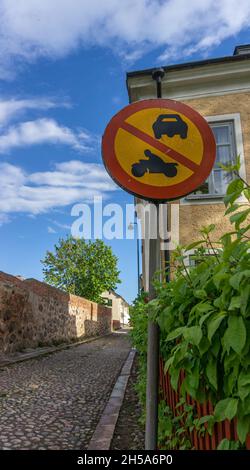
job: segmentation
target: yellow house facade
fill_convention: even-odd
[[[217,226],[213,235],[216,239],[230,228],[228,219],[223,217],[225,209],[223,201],[227,185],[233,176],[227,175],[219,167],[219,163],[227,164],[236,161],[236,155],[240,155],[241,163],[240,176],[250,183],[250,45],[244,46],[237,46],[231,56],[163,67],[165,73],[162,83],[162,98],[178,100],[190,106],[200,113],[208,122],[214,134],[216,142],[216,162],[207,181],[193,193],[169,205],[178,205],[178,210],[172,211],[168,208],[168,228],[171,232],[172,225],[178,226],[178,240],[180,244],[186,244],[199,239],[199,229],[203,226],[213,223]],[[127,73],[127,85],[130,102],[156,97],[156,85],[152,77],[152,69]],[[144,240],[142,244],[143,286],[146,291],[148,287],[148,245]]]
[[[110,290],[111,291],[105,291],[102,295],[102,296],[108,303],[108,304],[112,309],[112,326],[114,330],[118,329],[122,326],[128,325],[129,323],[129,305],[125,299],[114,291]]]

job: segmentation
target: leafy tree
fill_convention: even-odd
[[[103,301],[101,295],[104,291],[116,288],[117,283],[119,283],[119,272],[117,268],[117,258],[113,253],[111,248],[106,245],[100,240],[86,242],[84,239],[75,239],[71,236],[65,239],[60,239],[58,245],[55,245],[55,252],[47,251],[45,258],[41,261],[43,265],[44,280],[49,284],[65,291],[69,293],[84,297],[90,300],[97,302]]]

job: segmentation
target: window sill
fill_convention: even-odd
[[[186,200],[195,200],[212,199],[210,200],[219,199],[223,199],[225,195],[226,194],[198,194],[196,195],[190,195],[185,197]]]
[[[206,204],[224,204],[224,196],[226,195],[210,195],[204,194],[202,195],[192,195],[185,197],[180,200],[180,204],[185,205]],[[244,196],[240,196],[235,202],[240,204],[245,202],[246,204],[247,200]]]
[[[218,195],[204,194],[198,194],[196,195],[191,195],[181,199],[181,204],[187,205],[194,204],[215,204],[220,203],[218,204],[225,203],[223,199],[225,195],[217,194]]]

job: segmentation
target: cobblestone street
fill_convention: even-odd
[[[115,333],[110,336],[47,356],[2,368],[0,372],[0,449],[86,449],[102,412],[111,392],[117,377],[130,349],[129,338],[125,334]]]

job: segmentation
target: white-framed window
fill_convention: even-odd
[[[207,258],[206,257],[214,257],[215,262],[216,260],[216,251],[215,253],[211,251],[207,251],[207,253],[204,253],[200,259],[197,255],[191,254],[189,254],[188,261],[188,266],[191,267],[197,266],[201,261],[205,261],[203,260]]]
[[[186,196],[185,201],[191,203],[197,201],[205,202],[207,200],[214,200],[212,199],[222,200],[226,192],[226,188],[234,176],[233,175],[222,170],[219,165],[220,163],[225,164],[235,163],[237,155],[240,155],[241,161],[241,166],[240,175],[245,179],[245,171],[244,156],[241,127],[240,116],[237,112],[235,114],[206,117],[206,118],[214,134],[216,143],[216,162],[207,180],[190,195]]]
[[[185,252],[185,254],[186,258],[185,258],[184,262],[187,268],[189,268],[197,266],[200,262],[205,260],[207,256],[207,258],[214,259],[214,262],[216,262],[216,253],[217,255],[220,251],[220,249],[218,248],[216,248],[213,250],[209,248],[208,247],[200,258],[199,257],[196,253],[195,255],[195,250],[190,250],[187,252]]]

